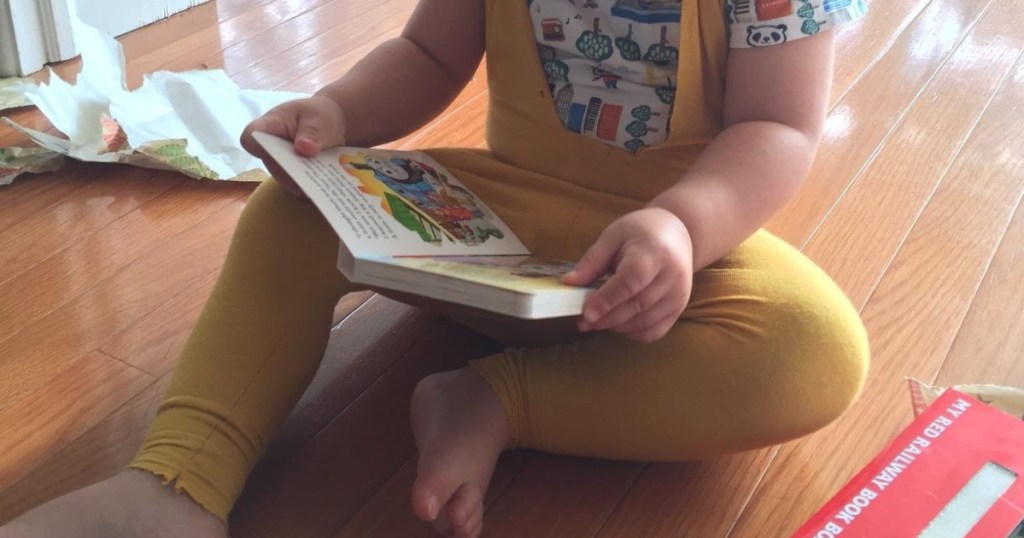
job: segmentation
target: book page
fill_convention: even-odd
[[[561,282],[561,277],[572,269],[575,263],[532,256],[485,256],[457,257],[399,257],[377,261],[384,263],[406,267],[468,281],[527,294],[535,294],[550,291],[562,291],[579,290],[583,288],[566,285]],[[595,288],[603,283],[603,279],[594,284]]]
[[[337,148],[325,151],[313,158],[304,158],[295,153],[290,141],[262,133],[254,133],[254,137],[295,181],[324,215],[355,258],[373,258],[395,256],[460,256],[529,254],[527,250],[509,228],[478,198],[437,162],[424,153],[350,148]]]

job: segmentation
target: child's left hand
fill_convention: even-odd
[[[607,272],[613,275],[588,298],[578,325],[580,331],[609,330],[619,332],[636,341],[653,342],[663,337],[668,332],[688,303],[692,286],[693,258],[690,234],[683,222],[671,212],[658,208],[646,208],[625,215],[608,226],[571,272],[562,279],[569,285],[588,285]]]

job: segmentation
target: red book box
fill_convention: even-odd
[[[1024,537],[1024,422],[955,390],[947,390],[797,531],[794,537],[831,538],[999,538]]]

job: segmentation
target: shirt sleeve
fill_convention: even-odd
[[[861,18],[867,13],[867,0],[725,0],[725,14],[730,30],[730,48],[749,48],[775,45],[814,35],[827,28]]]

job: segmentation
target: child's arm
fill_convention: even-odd
[[[242,144],[249,152],[265,161],[272,174],[292,193],[302,197],[301,192],[252,138],[252,131],[263,131],[293,140],[297,152],[305,156],[315,156],[322,148],[343,145],[368,147],[399,138],[424,125],[447,107],[469,81],[480,63],[484,50],[484,8],[481,0],[421,0],[401,35],[378,46],[341,78],[323,88],[310,98],[286,103],[273,109],[250,124],[242,135]]]
[[[762,226],[794,196],[809,172],[823,129],[832,75],[834,33],[826,30],[822,35],[774,47],[732,50],[728,62],[724,108],[724,130],[716,137],[679,183],[653,200],[650,206],[669,210],[684,222],[693,240],[694,270],[703,268],[729,252]]]
[[[609,270],[616,274],[588,300],[580,330],[615,330],[642,341],[658,340],[671,328],[688,301],[693,272],[719,259],[756,231],[793,196],[809,171],[823,128],[833,64],[833,31],[826,31],[817,36],[767,48],[732,50],[728,63],[723,130],[676,185],[656,197],[647,208],[624,216],[609,226],[567,279],[572,284],[587,283]]]
[[[421,127],[446,108],[471,79],[484,53],[484,3],[479,0],[421,0],[400,37],[384,43],[375,49],[342,78],[320,90],[317,94],[330,98],[344,111],[347,144],[368,147],[399,138]]]

